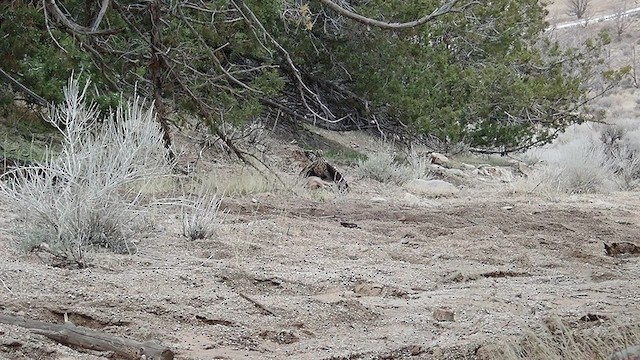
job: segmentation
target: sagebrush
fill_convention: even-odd
[[[170,174],[169,150],[164,147],[161,129],[157,123],[153,109],[136,97],[104,115],[99,112],[96,105],[86,100],[90,83],[86,83],[81,87],[77,79],[72,77],[64,90],[64,101],[50,110],[47,121],[59,131],[63,138],[59,153],[48,152],[46,160],[13,170],[4,175],[0,185],[0,192],[23,217],[19,239],[26,250],[45,245],[48,251],[61,258],[85,265],[87,250],[93,247],[103,247],[119,252],[129,252],[133,251],[130,239],[138,210],[140,184]]]
[[[408,154],[401,155],[395,153],[391,147],[387,145],[383,145],[377,153],[370,155],[365,159],[358,160],[356,172],[362,178],[369,178],[380,182],[398,185],[402,185],[413,179],[424,178],[428,178],[433,172],[430,159],[428,156],[419,152],[414,148],[410,148]]]

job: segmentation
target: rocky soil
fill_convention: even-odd
[[[604,326],[609,323],[640,320],[640,260],[634,255],[608,256],[603,243],[636,242],[640,227],[640,192],[569,196],[551,201],[510,192],[508,183],[494,182],[464,187],[455,195],[446,197],[404,196],[405,190],[363,180],[351,182],[351,192],[341,197],[326,190],[323,198],[281,192],[226,198],[221,206],[228,214],[213,238],[193,241],[181,236],[181,212],[160,207],[153,215],[145,235],[135,239],[139,251],[136,255],[94,254],[91,267],[84,269],[54,267],[36,256],[18,251],[11,230],[20,225],[8,208],[2,207],[0,246],[0,312],[60,324],[65,313],[74,324],[141,341],[154,340],[171,347],[179,359],[484,359],[483,348],[556,316],[577,324],[595,314],[604,321],[587,322],[589,326]],[[69,348],[18,326],[0,325],[0,359],[96,359],[113,358],[110,354]]]

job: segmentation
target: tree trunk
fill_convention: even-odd
[[[163,102],[162,95],[162,79],[163,61],[160,54],[162,41],[161,36],[161,0],[154,0],[149,3],[149,9],[151,21],[151,44],[150,48],[151,54],[150,66],[153,89],[153,94],[157,116],[159,122],[163,133],[164,144],[167,149],[170,149],[172,145],[169,125],[166,118],[166,109]],[[173,151],[171,155],[173,158]]]

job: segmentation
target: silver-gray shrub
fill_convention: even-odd
[[[366,160],[358,160],[357,174],[362,178],[369,178],[384,183],[399,185],[402,185],[410,180],[414,178],[414,170],[408,165],[396,159],[394,153],[389,150],[383,150],[368,156]]]
[[[635,119],[619,119],[616,124],[606,125],[602,125],[600,129],[600,141],[602,142],[604,151],[610,161],[612,169],[618,180],[619,186],[622,190],[631,190],[637,188],[640,181],[640,122]]]
[[[210,195],[206,192],[194,201],[183,205],[183,235],[191,240],[206,239],[213,235],[224,219],[225,212],[220,210],[222,198],[216,195]]]
[[[78,80],[72,77],[64,90],[65,101],[49,110],[47,121],[60,132],[62,143],[58,153],[49,152],[47,160],[28,167],[15,169],[4,175],[0,185],[0,192],[22,216],[22,225],[17,231],[21,244],[27,249],[43,246],[55,256],[85,265],[87,251],[96,247],[105,247],[117,252],[133,252],[131,238],[134,232],[134,221],[139,212],[140,194],[138,190],[143,183],[169,174],[171,165],[168,159],[168,151],[164,146],[162,133],[152,108],[137,96],[102,117],[95,104],[86,100],[89,83],[81,87]]]

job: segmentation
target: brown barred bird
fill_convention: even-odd
[[[332,165],[327,162],[323,155],[322,150],[313,151],[305,150],[304,154],[309,161],[309,164],[305,166],[300,175],[304,177],[317,177],[325,181],[335,183],[339,191],[347,191],[349,187],[347,182],[343,175]]]

